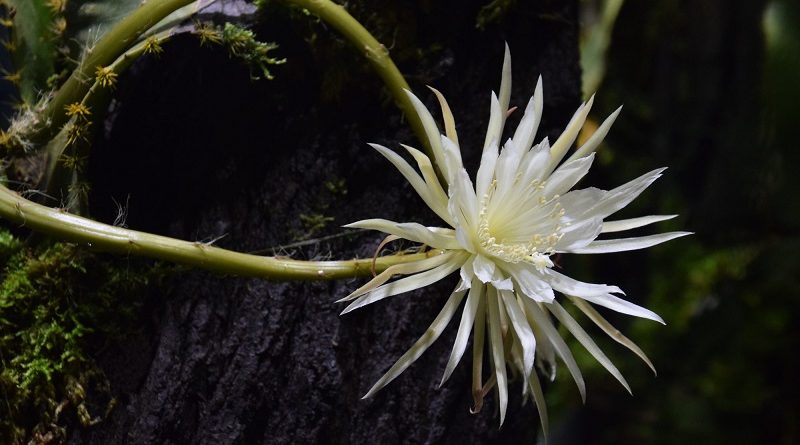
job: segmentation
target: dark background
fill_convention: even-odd
[[[609,189],[656,167],[670,169],[621,216],[680,213],[680,218],[658,225],[659,231],[690,230],[696,234],[643,252],[562,259],[560,264],[575,278],[620,285],[632,300],[661,314],[668,326],[608,313],[616,326],[645,350],[659,370],[656,378],[636,357],[593,330],[589,330],[631,383],[633,398],[575,343],[573,350],[588,379],[585,407],[565,371],[547,389],[553,444],[794,443],[800,442],[797,376],[800,251],[796,106],[800,99],[800,6],[791,0],[624,1],[613,29],[591,120],[598,122],[622,103],[625,107],[584,184]],[[364,143],[413,143],[413,136],[361,57],[320,22],[271,10],[255,28],[261,38],[276,41],[288,63],[274,69],[276,80],[256,82],[221,49],[200,48],[190,37],[175,39],[161,59],[143,59],[120,81],[115,108],[94,146],[91,167],[93,216],[110,223],[116,218],[116,202],[128,202],[128,226],[195,240],[221,239],[216,244],[247,252],[341,232],[340,225],[366,217],[435,222],[389,164]],[[453,325],[423,358],[370,402],[358,398],[422,333],[444,300],[449,283],[386,302],[341,319],[332,303],[361,282],[290,284],[222,277],[189,271],[176,278],[165,293],[149,300],[139,329],[98,358],[121,402],[108,420],[90,430],[76,428],[73,443],[533,443],[539,417],[512,397],[506,424],[498,433],[492,397],[480,416],[469,416],[469,371],[463,364],[445,388],[435,389],[456,330]],[[503,40],[511,45],[515,80],[511,104],[524,105],[539,73],[545,78],[545,133],[556,136],[580,101],[579,30],[588,31],[598,2],[492,2],[512,6],[480,30],[475,25],[483,2],[352,2],[348,7],[388,48],[418,94],[427,83],[441,90],[453,106],[468,165],[474,166],[487,119],[489,90],[498,87]],[[284,252],[300,258],[370,256],[380,236],[343,237]],[[322,228],[308,221],[323,216]]]

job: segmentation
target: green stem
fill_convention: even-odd
[[[431,160],[435,159],[421,121],[413,106],[411,101],[404,90],[412,91],[410,87],[390,57],[388,49],[373,37],[367,29],[347,12],[345,8],[329,0],[281,0],[287,3],[306,9],[337,30],[360,52],[366,57],[391,93],[397,105],[404,114],[417,137],[421,142],[426,153]]]
[[[288,280],[335,279],[371,275],[373,259],[357,259],[341,261],[305,261],[259,256],[235,252],[198,242],[189,242],[105,224],[31,202],[0,184],[0,217],[7,220],[56,237],[85,245],[90,248],[102,251],[137,255],[184,264],[216,272],[263,278]],[[378,257],[374,264],[374,272],[378,273],[393,265],[420,260],[444,253],[438,249],[422,253]]]
[[[86,57],[57,92],[46,108],[44,121],[46,126],[39,128],[33,138],[34,142],[42,143],[51,138],[69,120],[64,111],[66,105],[80,101],[86,94],[93,83],[96,67],[105,67],[116,59],[138,39],[141,35],[168,15],[182,7],[191,3],[195,0],[152,0],[143,3],[139,8],[134,11],[103,35],[102,39],[89,51]]]

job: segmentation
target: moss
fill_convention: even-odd
[[[27,246],[5,230],[0,229],[0,259],[3,265],[0,286],[0,444],[63,442],[66,438],[68,425],[78,424],[88,426],[102,420],[113,402],[107,380],[94,361],[91,353],[131,329],[142,305],[141,296],[145,288],[164,277],[164,268],[90,252],[76,245],[63,243],[44,243],[35,247]]]

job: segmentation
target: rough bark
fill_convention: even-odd
[[[520,408],[519,382],[513,382],[509,416],[499,431],[495,400],[491,395],[480,414],[470,415],[469,365],[462,363],[446,386],[437,388],[456,330],[455,321],[433,347],[404,374],[368,401],[359,398],[424,331],[442,306],[454,280],[393,298],[340,318],[335,301],[363,281],[290,283],[219,276],[199,271],[186,271],[150,303],[140,331],[98,357],[120,402],[106,421],[90,429],[76,429],[69,442],[77,444],[444,443],[535,443],[539,419],[530,404]],[[391,165],[367,146],[366,142],[418,144],[356,52],[340,44],[326,47],[351,70],[340,81],[341,91],[331,93],[325,55],[302,42],[308,25],[286,24],[279,17],[265,20],[261,34],[280,43],[289,63],[275,70],[276,81],[250,82],[247,71],[220,51],[201,48],[188,39],[175,41],[160,60],[144,60],[119,84],[118,99],[91,160],[94,213],[99,219],[114,220],[117,202],[128,202],[128,226],[200,241],[208,241],[242,251],[253,251],[303,238],[339,233],[342,224],[369,217],[436,223],[436,219]],[[515,80],[512,105],[524,106],[540,73],[545,81],[545,133],[551,137],[561,130],[579,101],[576,2],[547,1],[532,6],[522,1],[499,22],[482,31],[474,27],[478,5],[441,2],[427,10],[418,5],[405,11],[417,33],[396,38],[429,51],[419,57],[401,57],[406,48],[394,47],[416,92],[434,109],[435,100],[421,85],[428,82],[443,91],[455,112],[467,165],[476,166],[489,109],[489,89],[498,89],[503,42],[507,40],[512,50]],[[278,253],[301,257],[371,257],[382,235],[364,232]],[[301,218],[316,214],[334,218],[313,235]],[[316,39],[335,41],[330,32],[318,27]],[[347,192],[325,184],[343,184]]]

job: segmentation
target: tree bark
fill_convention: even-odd
[[[373,383],[425,332],[455,283],[454,279],[341,316],[335,302],[364,281],[276,282],[185,271],[149,303],[140,330],[98,357],[119,403],[103,423],[88,429],[76,428],[69,442],[77,444],[444,443],[535,443],[539,420],[531,403],[521,407],[519,382],[512,382],[509,416],[500,430],[495,398],[490,395],[481,413],[471,416],[469,356],[447,384],[437,389],[455,335],[456,321],[414,365],[370,400],[360,400]],[[291,21],[279,11],[265,18],[257,31],[264,40],[277,40],[288,63],[274,69],[275,81],[249,81],[247,70],[219,49],[200,48],[192,38],[177,39],[160,59],[145,59],[120,81],[116,102],[91,157],[93,215],[112,222],[117,211],[114,201],[127,204],[127,226],[244,251],[255,251],[298,240],[342,233],[341,224],[372,217],[441,225],[390,164],[365,144],[372,141],[397,148],[399,142],[420,146],[361,58],[327,29],[300,16]],[[544,135],[557,136],[580,101],[576,1],[519,2],[498,22],[480,30],[474,26],[480,3],[420,2],[357,4],[352,9],[393,53],[417,94],[434,110],[439,109],[425,82],[443,91],[455,113],[467,168],[475,173],[489,112],[489,89],[498,89],[504,40],[511,47],[514,77],[512,105],[524,107],[540,73],[545,85]],[[301,258],[371,257],[382,237],[379,233],[359,233],[294,248],[264,252]],[[509,119],[512,129],[522,113]]]

